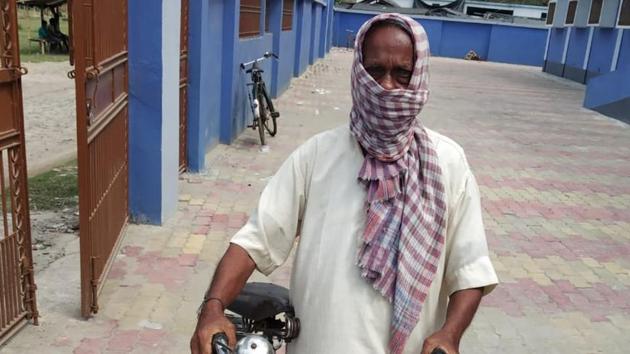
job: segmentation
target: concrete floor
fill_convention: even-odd
[[[421,115],[426,125],[458,141],[464,148],[480,186],[491,256],[502,283],[485,301],[461,345],[461,353],[625,353],[630,345],[630,198],[630,126],[582,108],[583,87],[542,73],[539,68],[432,58],[431,101]],[[185,175],[180,182],[180,199],[177,214],[162,227],[130,225],[100,299],[101,313],[86,322],[79,317],[79,278],[77,244],[69,244],[67,255],[36,276],[42,325],[26,327],[1,349],[2,353],[185,353],[195,322],[195,312],[214,268],[230,237],[245,221],[265,183],[291,151],[314,133],[346,123],[350,106],[349,83],[350,51],[334,50],[294,82],[278,101],[281,117],[278,136],[269,140],[269,151],[260,151],[256,131],[247,130],[233,145],[214,148],[207,156],[209,170],[201,175]],[[290,262],[272,274],[272,280],[287,285],[290,273]]]

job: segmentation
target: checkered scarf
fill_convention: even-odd
[[[428,98],[428,69],[429,47],[425,31],[417,22],[408,17],[397,14],[382,14],[365,23],[358,32],[351,78],[353,105],[351,113],[351,131],[366,153],[358,178],[367,188],[367,217],[361,245],[358,254],[358,265],[364,278],[394,305],[389,346],[391,353],[397,354],[402,352],[409,337],[418,322],[422,307],[437,269],[444,244],[445,216],[445,198],[438,158],[432,142],[417,117]],[[362,47],[366,33],[373,24],[386,19],[392,19],[401,23],[408,31],[414,40],[415,62],[409,86],[405,89],[384,90],[366,71],[362,64]]]

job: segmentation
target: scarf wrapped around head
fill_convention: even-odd
[[[389,347],[392,353],[397,354],[403,351],[408,338],[418,322],[423,305],[436,272],[445,241],[445,200],[442,174],[435,149],[424,128],[417,117],[428,98],[428,67],[429,49],[427,36],[422,26],[410,18],[399,14],[382,14],[365,23],[357,34],[351,78],[353,106],[351,113],[351,131],[365,152],[365,158],[357,179],[367,188],[366,208],[367,212],[366,224],[358,254],[358,264],[363,278],[392,303],[393,309]],[[413,72],[407,89],[386,90],[378,84],[363,67],[363,46],[366,34],[372,25],[383,20],[396,21],[405,28],[413,40],[415,59]]]

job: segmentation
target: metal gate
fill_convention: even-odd
[[[128,69],[127,36],[127,0],[76,0],[71,3],[73,32],[77,114],[77,133],[79,180],[81,280],[81,308],[83,317],[98,312],[98,295],[128,220]]]
[[[188,74],[188,32],[189,28],[188,23],[189,0],[181,0],[181,8],[180,53],[180,113],[179,136],[179,168],[180,172],[184,172],[187,167],[187,102]]]
[[[0,239],[0,344],[30,319],[37,325],[38,314],[36,304],[32,259],[25,148],[21,83],[21,77],[27,71],[20,66],[17,24],[17,12],[15,0],[0,0],[0,199],[0,208],[2,212]]]

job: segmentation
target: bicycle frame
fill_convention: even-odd
[[[247,94],[253,116],[253,122],[249,127],[254,129],[258,128],[261,144],[265,145],[265,131],[266,129],[270,136],[275,136],[277,130],[276,119],[280,115],[275,109],[267,91],[265,82],[262,76],[263,70],[259,67],[259,63],[264,60],[271,57],[278,58],[278,56],[272,53],[266,52],[263,56],[254,60],[240,64],[240,68],[247,74],[251,74],[251,82],[247,83],[248,90]],[[245,68],[250,67],[249,70]]]

